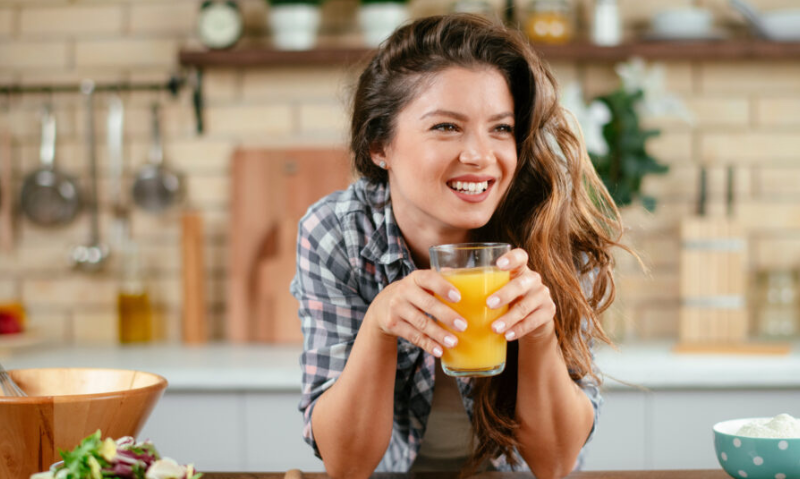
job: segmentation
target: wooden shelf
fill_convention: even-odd
[[[576,43],[558,46],[538,45],[533,46],[546,60],[591,61],[621,61],[637,55],[646,59],[699,61],[708,60],[767,60],[800,59],[800,42],[783,43],[753,40],[722,40],[718,41],[646,42],[629,43],[613,47],[602,47],[586,43]],[[237,49],[218,51],[182,50],[179,56],[181,65],[201,67],[249,67],[279,65],[286,66],[351,64],[367,58],[373,50],[367,48],[329,47],[303,51],[283,51],[260,47],[247,47]]]
[[[367,58],[373,50],[367,48],[329,47],[300,51],[289,51],[277,50],[265,47],[248,47],[230,50],[181,50],[179,57],[180,63],[185,66],[208,67],[251,67],[276,65],[289,66],[314,65],[337,65],[354,63]]]

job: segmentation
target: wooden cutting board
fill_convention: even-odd
[[[230,268],[228,280],[228,305],[226,329],[228,339],[233,342],[300,343],[302,339],[297,312],[297,302],[289,292],[289,284],[295,273],[297,223],[310,205],[331,192],[343,189],[352,181],[347,150],[340,148],[324,149],[239,149],[234,154],[232,162],[232,186],[230,240]]]

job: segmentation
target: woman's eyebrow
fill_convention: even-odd
[[[451,117],[461,121],[467,121],[467,116],[463,114],[448,110],[438,109],[436,110],[430,111],[424,114],[420,118],[420,120],[424,119],[428,117],[438,115]],[[495,121],[509,117],[514,117],[513,112],[503,112],[489,117],[489,121]]]

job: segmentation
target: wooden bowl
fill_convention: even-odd
[[[0,478],[27,478],[33,473],[48,470],[51,464],[60,460],[59,450],[71,450],[84,438],[100,428],[103,437],[137,436],[167,386],[167,381],[161,376],[141,371],[109,369],[81,368],[12,369],[8,373],[29,396],[20,398],[0,396]]]

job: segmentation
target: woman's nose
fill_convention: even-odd
[[[466,141],[459,156],[459,162],[466,164],[471,164],[479,167],[483,167],[494,161],[494,154],[486,139],[477,138],[473,136]]]

